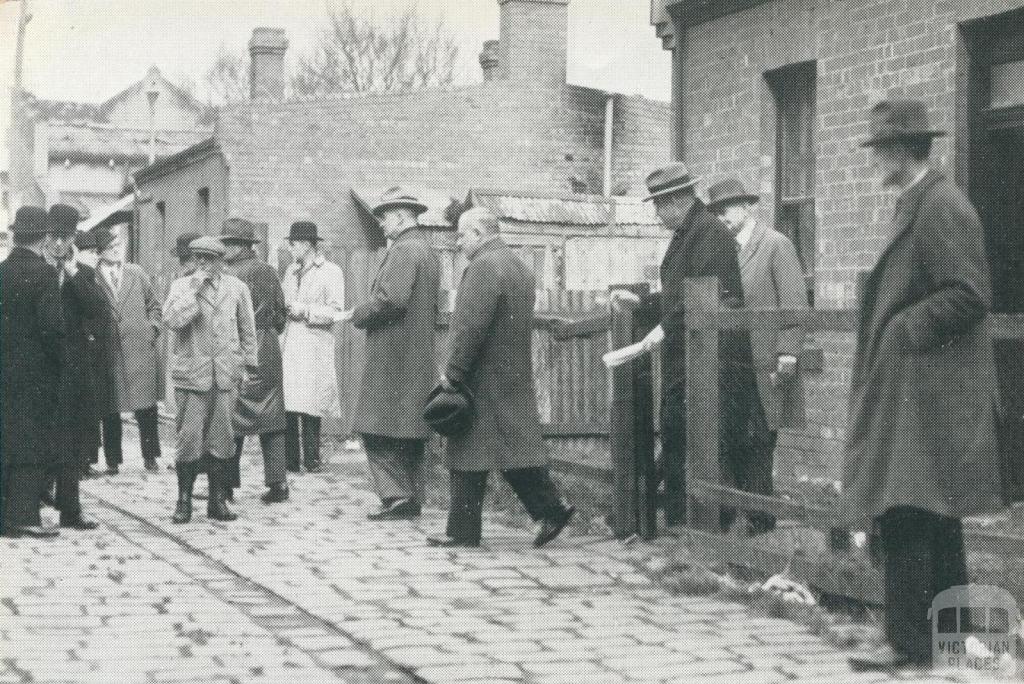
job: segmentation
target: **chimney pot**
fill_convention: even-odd
[[[282,100],[284,96],[284,57],[288,44],[284,29],[268,27],[257,27],[253,31],[249,44],[250,60],[250,99],[255,100],[267,99],[272,100]]]
[[[488,40],[483,43],[483,49],[479,56],[479,60],[483,73],[483,77],[484,81],[491,81],[498,77],[499,55],[499,40]]]

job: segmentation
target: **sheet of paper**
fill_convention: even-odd
[[[606,366],[610,368],[618,366],[630,361],[647,353],[643,346],[642,342],[638,342],[607,353],[603,355],[602,359]]]

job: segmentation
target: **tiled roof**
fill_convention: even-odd
[[[653,226],[661,225],[651,203],[632,197],[619,197],[607,198],[589,195],[571,196],[546,196],[504,192],[499,190],[474,190],[470,192],[471,204],[488,208],[502,219],[534,223],[561,224],[575,226],[606,226],[610,224],[622,225]]]

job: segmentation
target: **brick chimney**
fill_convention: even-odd
[[[482,69],[484,81],[490,81],[498,78],[499,56],[499,40],[488,40],[483,43],[483,49],[479,56],[479,61]]]
[[[284,68],[284,57],[288,44],[283,28],[257,27],[253,31],[249,44],[250,60],[250,99],[255,100],[283,100],[285,83]]]
[[[568,4],[569,0],[498,0],[500,11],[500,34],[498,46],[498,72],[501,78],[529,81],[542,86],[562,85],[566,83]]]

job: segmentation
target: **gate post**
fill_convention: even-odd
[[[687,279],[684,284],[684,322],[686,329],[685,353],[686,357],[686,447],[687,523],[697,529],[716,532],[720,531],[719,506],[713,499],[699,501],[689,494],[698,480],[715,484],[720,484],[719,448],[720,422],[719,409],[719,333],[717,319],[717,309],[719,305],[719,282],[716,277]]]

